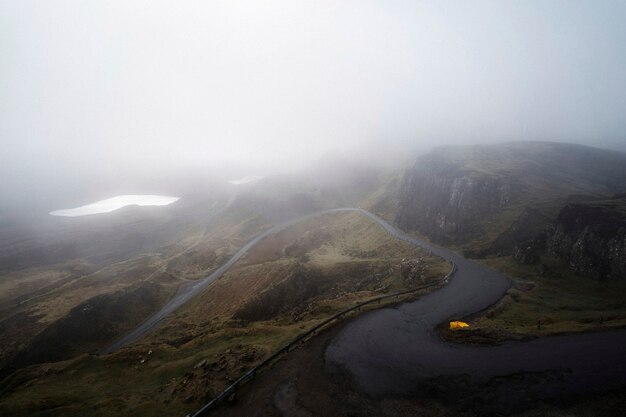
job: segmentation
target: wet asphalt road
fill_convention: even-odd
[[[541,389],[548,397],[552,392],[567,393],[580,393],[626,386],[626,331],[622,330],[550,337],[526,342],[513,342],[498,346],[483,347],[450,344],[441,340],[434,329],[439,323],[481,311],[497,302],[512,284],[507,278],[494,270],[466,259],[449,250],[431,245],[419,239],[405,234],[376,216],[365,212],[393,235],[428,249],[434,253],[456,263],[458,270],[446,286],[413,302],[396,307],[372,311],[351,320],[330,344],[326,352],[327,362],[340,365],[350,373],[357,389],[373,396],[408,393],[430,378],[465,375],[475,382],[484,383],[495,377],[523,373],[558,372],[560,376],[556,381],[544,382]]]

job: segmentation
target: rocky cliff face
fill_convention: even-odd
[[[511,185],[501,180],[489,178],[474,178],[470,176],[446,176],[435,173],[427,173],[420,170],[411,172],[406,178],[401,191],[402,198],[398,216],[396,220],[401,227],[408,229],[414,229],[418,228],[435,240],[440,241],[450,241],[456,235],[465,235],[470,236],[478,232],[478,225],[509,205],[511,198]]]
[[[546,243],[546,250],[547,254],[563,259],[573,271],[579,274],[599,278],[617,278],[626,279],[626,196],[619,196],[613,199],[588,203],[569,204],[562,209],[557,218],[552,229],[548,232]]]
[[[538,236],[552,225],[560,210],[575,195],[602,199],[626,191],[626,154],[575,145],[532,142],[491,145],[440,147],[418,158],[414,166],[405,175],[399,190],[396,223],[405,230],[418,230],[437,243],[459,245],[467,256],[475,257],[512,255],[522,263],[534,263],[545,251],[546,235]],[[591,249],[586,239],[597,240],[600,225],[590,226],[582,236],[565,233],[565,222],[560,229],[556,226],[552,252],[562,257],[575,253],[579,260],[580,272],[585,269],[582,254],[568,247],[575,244],[589,247],[583,252],[598,255],[605,252],[624,250],[617,242],[607,243],[603,249]]]
[[[482,232],[481,226],[512,203],[519,188],[504,176],[500,177],[485,175],[460,167],[447,159],[445,154],[439,150],[418,159],[413,168],[407,172],[400,188],[398,213],[395,222],[401,227],[408,230],[418,229],[436,241],[445,243],[456,241],[460,238],[471,238]]]

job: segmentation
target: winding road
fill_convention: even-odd
[[[114,352],[126,346],[135,342],[160,323],[163,319],[171,314],[187,302],[214,281],[224,274],[235,263],[257,244],[266,237],[281,231],[293,225],[308,219],[324,214],[337,212],[358,211],[364,211],[360,209],[352,208],[338,208],[315,212],[277,225],[265,231],[251,240],[238,250],[230,259],[211,274],[197,282],[184,285],[172,299],[160,310],[136,328],[116,342],[98,352],[100,354],[106,354]]]
[[[557,372],[559,376],[530,389],[538,390],[537,396],[549,396],[557,392],[577,393],[623,386],[626,382],[626,331],[612,331],[552,337],[525,342],[517,342],[491,347],[475,347],[445,343],[436,333],[435,328],[438,324],[451,318],[459,318],[484,310],[498,301],[511,286],[510,280],[495,270],[468,260],[450,250],[436,246],[401,231],[376,215],[359,208],[339,208],[313,213],[270,228],[244,245],[230,260],[201,281],[185,287],[158,312],[137,328],[100,353],[110,353],[136,341],[225,272],[238,260],[264,238],[304,220],[327,213],[355,211],[364,214],[382,226],[390,235],[423,248],[456,264],[458,269],[452,281],[442,288],[415,301],[393,308],[384,308],[366,313],[348,322],[326,350],[326,362],[340,365],[350,373],[357,389],[375,397],[391,393],[402,394],[414,391],[423,381],[444,376],[467,376],[479,384],[500,376],[525,373]]]
[[[453,318],[460,318],[483,310],[496,303],[512,284],[507,278],[493,269],[466,259],[450,250],[438,247],[406,234],[371,213],[364,212],[394,236],[430,250],[435,254],[455,262],[458,269],[450,283],[436,291],[397,308],[387,308],[368,312],[347,323],[326,350],[326,361],[340,365],[350,373],[357,389],[373,396],[416,392],[427,381],[445,377],[458,377],[460,389],[469,380],[479,384],[492,384],[507,375],[542,374],[550,376],[514,386],[502,387],[507,401],[515,401],[514,397],[524,390],[521,401],[529,395],[541,399],[555,396],[602,391],[626,386],[626,331],[621,330],[548,337],[525,342],[512,342],[497,346],[471,346],[446,343],[437,334],[435,329],[438,324]]]

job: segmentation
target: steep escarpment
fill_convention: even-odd
[[[566,261],[571,270],[581,275],[599,278],[626,278],[626,195],[620,195],[612,199],[581,203],[568,204],[560,212],[552,228],[548,231],[546,241],[546,253]]]
[[[482,175],[454,166],[444,159],[443,155],[435,153],[429,158],[422,158],[406,176],[400,192],[401,197],[399,210],[396,222],[402,227],[409,229],[418,229],[436,241],[445,242],[455,241],[458,237],[471,238],[477,236],[481,231],[483,223],[510,205],[519,186],[508,179]]]
[[[626,154],[577,145],[535,142],[520,142],[494,145],[440,147],[418,158],[413,168],[406,173],[399,192],[399,203],[396,222],[403,229],[420,231],[436,242],[460,246],[469,256],[513,255],[519,243],[535,238],[540,232],[549,227],[572,195],[580,195],[601,199],[626,191]]]

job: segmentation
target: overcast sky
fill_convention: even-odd
[[[227,163],[287,165],[335,151],[349,152],[366,144],[416,147],[430,144],[522,140],[557,140],[626,149],[626,1],[337,1],[106,1],[0,0],[0,170],[4,185],[33,180],[138,171],[147,172],[181,166],[214,166]]]

